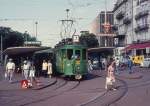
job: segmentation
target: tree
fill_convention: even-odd
[[[25,34],[23,33],[21,33],[17,31],[13,31],[11,28],[7,27],[0,27],[0,36],[3,36],[3,49],[5,49],[9,47],[22,46],[23,46],[24,42],[25,40],[26,42]],[[36,38],[32,37],[28,34],[27,35],[27,40],[30,41],[36,41]]]
[[[99,45],[98,41],[96,37],[97,36],[91,33],[82,33],[80,37],[80,40],[81,44],[82,44],[90,48],[95,47],[97,47]]]

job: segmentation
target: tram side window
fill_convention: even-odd
[[[75,59],[80,59],[80,50],[76,50],[75,53]]]
[[[83,49],[82,53],[82,57],[84,61],[86,58],[86,49]]]
[[[70,60],[73,54],[73,50],[71,49],[67,49],[67,58]]]

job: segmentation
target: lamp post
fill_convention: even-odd
[[[25,31],[24,36],[24,46],[27,46],[27,31]]]
[[[1,33],[1,51],[0,55],[1,59],[1,66],[3,62],[3,37]]]
[[[38,22],[36,21],[35,23],[36,27],[36,41],[37,39],[37,26]]]

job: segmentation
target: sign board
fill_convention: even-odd
[[[105,33],[109,33],[110,31],[111,25],[109,23],[105,23],[103,24]]]
[[[21,83],[21,88],[25,89],[28,88],[28,80],[22,80]]]
[[[73,42],[79,42],[79,35],[73,35]]]

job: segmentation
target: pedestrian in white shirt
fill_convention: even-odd
[[[9,59],[8,64],[7,62],[6,67],[5,77],[6,79],[8,76],[9,79],[10,84],[12,82],[13,74],[15,70],[15,63],[11,60],[13,59]]]
[[[25,59],[23,66],[23,71],[25,79],[27,80],[29,76],[29,71],[30,67],[27,61]]]
[[[44,77],[47,77],[47,73],[48,65],[46,61],[47,60],[43,60],[42,67],[42,72]]]
[[[52,64],[50,60],[49,60],[47,65],[48,67],[48,73],[47,73],[51,79],[52,71]]]
[[[33,81],[35,77],[35,67],[32,61],[30,68],[30,73],[29,74],[31,86],[30,84],[31,87],[33,85]]]

